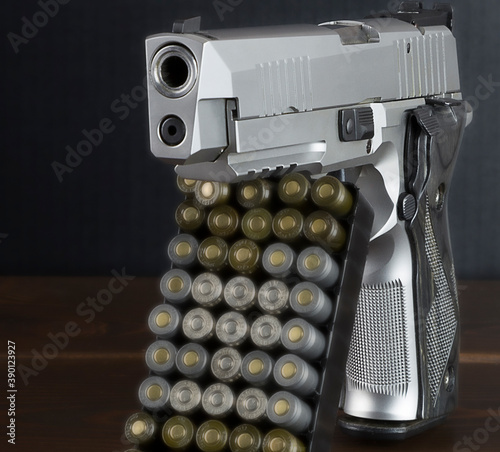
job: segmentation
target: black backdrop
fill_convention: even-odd
[[[393,0],[364,0],[344,2],[328,0],[105,0],[101,1],[63,0],[22,0],[3,5],[1,18],[1,71],[0,256],[0,271],[5,274],[109,274],[111,269],[125,267],[129,273],[140,275],[159,275],[166,266],[164,250],[167,241],[174,233],[173,210],[180,198],[176,193],[173,169],[154,159],[148,148],[146,102],[141,99],[141,85],[145,76],[144,40],[147,35],[170,30],[174,19],[202,15],[204,29],[258,25],[269,25],[305,22],[312,23],[335,19],[356,19],[395,4]],[[500,4],[494,0],[454,0],[456,37],[458,41],[463,91],[476,108],[474,124],[467,130],[451,194],[452,235],[458,276],[462,278],[500,278],[500,239],[497,226],[500,222],[498,175],[500,171],[500,130],[498,116],[500,97],[497,86],[484,87],[486,80],[500,81],[499,43]],[[103,120],[110,130],[81,162],[73,161],[74,169],[57,178],[53,162],[64,163],[68,146],[73,148],[86,137],[83,132],[97,128]],[[41,14],[44,8],[51,14]]]

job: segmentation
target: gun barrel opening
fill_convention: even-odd
[[[172,147],[177,146],[183,142],[186,136],[186,127],[183,121],[179,117],[175,116],[169,116],[162,121],[159,128],[159,135],[162,141],[167,145]]]
[[[198,68],[196,60],[193,54],[185,47],[173,44],[163,48],[157,52],[153,59],[151,68],[153,80],[156,88],[161,94],[171,98],[177,98],[182,97],[189,93],[197,81],[198,73]]]

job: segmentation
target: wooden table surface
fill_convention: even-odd
[[[111,278],[1,277],[0,281],[1,333],[4,345],[0,351],[2,366],[0,387],[5,395],[7,390],[7,341],[16,342],[17,365],[25,366],[21,376],[18,368],[16,387],[16,447],[7,444],[7,408],[4,395],[0,404],[2,429],[0,450],[63,452],[72,451],[120,452],[128,449],[122,435],[124,420],[139,407],[136,394],[138,386],[147,373],[143,357],[145,350],[154,339],[147,329],[146,320],[150,309],[161,301],[157,278],[137,278],[131,281],[104,306],[100,305],[90,309],[84,305],[88,297],[103,296]],[[352,451],[448,451],[452,452],[500,451],[500,282],[462,281],[460,285],[462,340],[459,407],[444,425],[401,443],[365,441],[349,437],[337,430],[334,448],[335,452]],[[46,345],[52,343],[48,333],[55,335],[64,343],[61,333],[67,328],[73,335],[62,351]],[[36,352],[42,353],[44,348],[54,359],[33,361]],[[37,375],[27,373],[34,364]]]

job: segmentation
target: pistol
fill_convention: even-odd
[[[357,436],[402,439],[441,423],[457,404],[459,349],[459,313],[457,287],[450,240],[447,207],[452,176],[464,130],[472,119],[472,110],[461,96],[456,42],[452,32],[452,8],[440,3],[431,10],[423,8],[422,2],[403,2],[398,11],[372,15],[359,21],[339,20],[320,24],[236,29],[201,30],[199,17],[175,22],[173,32],[150,36],[146,42],[151,152],[166,163],[174,164],[177,175],[182,179],[228,183],[281,177],[296,173],[306,174],[314,180],[331,173],[343,182],[353,184],[373,207],[374,217],[347,358],[340,424],[343,430]]]

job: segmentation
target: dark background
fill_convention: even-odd
[[[174,19],[203,15],[203,29],[247,26],[321,22],[334,19],[356,19],[396,4],[387,0],[365,0],[345,2],[324,0],[263,1],[257,0],[219,0],[220,4],[235,5],[220,19],[212,0],[108,0],[96,2],[73,0],[59,7],[58,13],[25,44],[20,44],[17,55],[7,37],[10,32],[21,35],[24,17],[30,20],[42,8],[37,1],[23,0],[3,5],[0,21],[1,82],[0,245],[0,272],[7,274],[63,274],[83,275],[108,274],[112,269],[125,267],[133,275],[158,275],[166,268],[165,245],[174,232],[173,211],[181,196],[175,193],[174,169],[154,159],[148,148],[146,100],[126,109],[120,96],[138,92],[145,76],[144,41],[147,35],[170,30]],[[500,221],[498,178],[500,172],[499,121],[500,94],[497,87],[481,99],[473,98],[482,80],[500,81],[500,61],[497,54],[500,43],[500,4],[494,0],[453,0],[464,97],[469,98],[476,108],[474,122],[466,132],[450,198],[452,233],[458,278],[500,278],[500,239],[497,226]],[[65,163],[66,146],[75,147],[84,137],[81,131],[95,129],[104,118],[109,118],[115,127],[81,164],[59,182],[52,167],[53,162]]]

